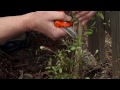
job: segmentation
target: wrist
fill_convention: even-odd
[[[44,12],[38,11],[34,12],[28,13],[24,15],[25,19],[25,25],[28,31],[35,30],[36,30],[36,26],[39,24],[40,25],[41,25],[41,21],[43,20],[40,19],[44,14],[45,16]],[[38,23],[38,22],[39,22],[40,23]]]
[[[36,29],[34,28],[35,26],[34,22],[35,18],[34,18],[36,13],[34,12],[30,13],[28,13],[23,15],[25,28],[28,30],[26,31],[30,31]]]
[[[29,14],[25,14],[20,17],[22,17],[21,21],[22,19],[22,24],[25,29],[24,28],[25,32],[26,32],[31,30],[31,26],[30,28],[31,24],[30,26],[31,18]]]

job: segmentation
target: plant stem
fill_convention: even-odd
[[[78,30],[77,31],[78,38],[77,39],[78,46],[76,47],[77,49],[75,52],[75,63],[74,74],[75,76],[80,76],[81,74],[81,66],[80,68],[81,64],[80,66],[81,60],[81,58],[82,54],[81,56],[82,52],[81,54],[82,48],[81,43],[82,31],[82,27],[80,22],[78,20],[76,24],[76,22],[74,23],[73,24],[73,29],[76,25]],[[75,15],[74,17],[74,12],[71,13],[73,13],[72,16],[74,19]],[[77,78],[78,77],[76,77],[76,78]]]
[[[74,55],[76,55],[76,65],[77,65],[75,69],[76,74],[80,76],[81,76],[81,72],[82,74],[81,69],[82,69],[81,64],[82,51],[82,47],[81,42],[82,44],[81,40],[82,36],[82,27],[79,21],[78,23],[78,28],[77,32],[78,36],[78,40],[77,44],[78,42],[78,47],[76,52],[78,52]]]

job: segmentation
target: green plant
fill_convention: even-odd
[[[59,50],[56,52],[55,53],[54,58],[57,60],[55,61],[54,62],[52,58],[50,58],[50,61],[48,67],[46,67],[46,71],[47,69],[50,74],[50,79],[67,79],[80,78],[80,77],[79,75],[75,75],[76,71],[75,73],[75,68],[78,66],[75,66],[79,64],[77,63],[81,63],[81,59],[77,57],[81,55],[82,55],[82,50],[80,51],[80,55],[79,53],[80,47],[77,46],[79,46],[78,41],[78,40],[81,38],[77,39],[70,42],[75,42],[72,44],[68,44],[66,43],[71,41],[65,40],[64,39],[62,40],[64,45],[67,45],[67,48],[65,49]],[[82,43],[81,44],[82,46]],[[78,59],[80,60],[77,60]]]
[[[82,78],[82,70],[85,68],[87,68],[85,64],[83,63],[82,59],[83,55],[83,51],[82,46],[84,43],[82,41],[82,26],[77,22],[76,21],[74,25],[78,24],[78,38],[74,39],[72,39],[68,37],[67,37],[63,39],[62,40],[62,45],[63,45],[67,48],[58,49],[57,51],[53,51],[50,49],[46,47],[42,47],[42,49],[47,50],[53,52],[53,57],[50,57],[48,66],[45,68],[49,74],[47,75],[49,75],[49,79],[78,79]],[[95,23],[96,25],[95,19],[94,21],[90,26],[89,28],[88,26],[88,31],[84,32],[84,35],[90,35],[92,34],[94,29],[95,29]],[[103,19],[103,17],[100,11],[98,14],[99,17],[100,15]],[[85,77],[85,79],[90,79],[89,77]],[[89,63],[91,63],[91,61],[92,60],[88,60]],[[98,51],[97,49],[95,54],[99,52]],[[89,57],[87,58],[89,59]]]

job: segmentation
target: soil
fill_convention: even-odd
[[[23,48],[19,50],[13,51],[15,52],[5,53],[8,55],[4,55],[6,54],[0,56],[0,79],[47,79],[47,71],[46,73],[45,68],[47,64],[49,59],[48,58],[52,56],[52,53],[47,51],[42,51],[39,49],[41,45],[42,46],[46,46],[53,50],[54,51],[58,49],[62,48],[59,40],[57,41],[53,41],[45,36],[35,32],[29,32],[31,33],[27,33],[27,41],[28,47],[24,48]],[[111,48],[111,39],[110,35],[106,32],[106,38],[105,45],[106,55],[107,59],[105,63],[99,63],[99,64],[102,68],[100,70],[96,70],[90,71],[95,74],[94,75],[93,79],[108,79],[112,78],[112,74],[111,67],[112,69],[111,56],[112,55]],[[84,38],[85,42],[87,40],[85,36]],[[84,49],[88,48],[87,47],[87,44],[86,47]]]

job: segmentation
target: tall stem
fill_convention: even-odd
[[[74,22],[73,26],[74,30],[77,25],[77,31],[78,39],[77,37],[78,41],[77,39],[78,46],[75,52],[75,62],[76,66],[75,64],[74,75],[77,76],[81,76],[81,72],[82,74],[81,69],[81,58],[82,54],[81,56],[82,52],[81,54],[82,50],[81,42],[82,32],[82,26],[80,22],[79,21],[75,21],[77,22]],[[75,18],[74,13],[75,12],[72,12],[73,18]]]

